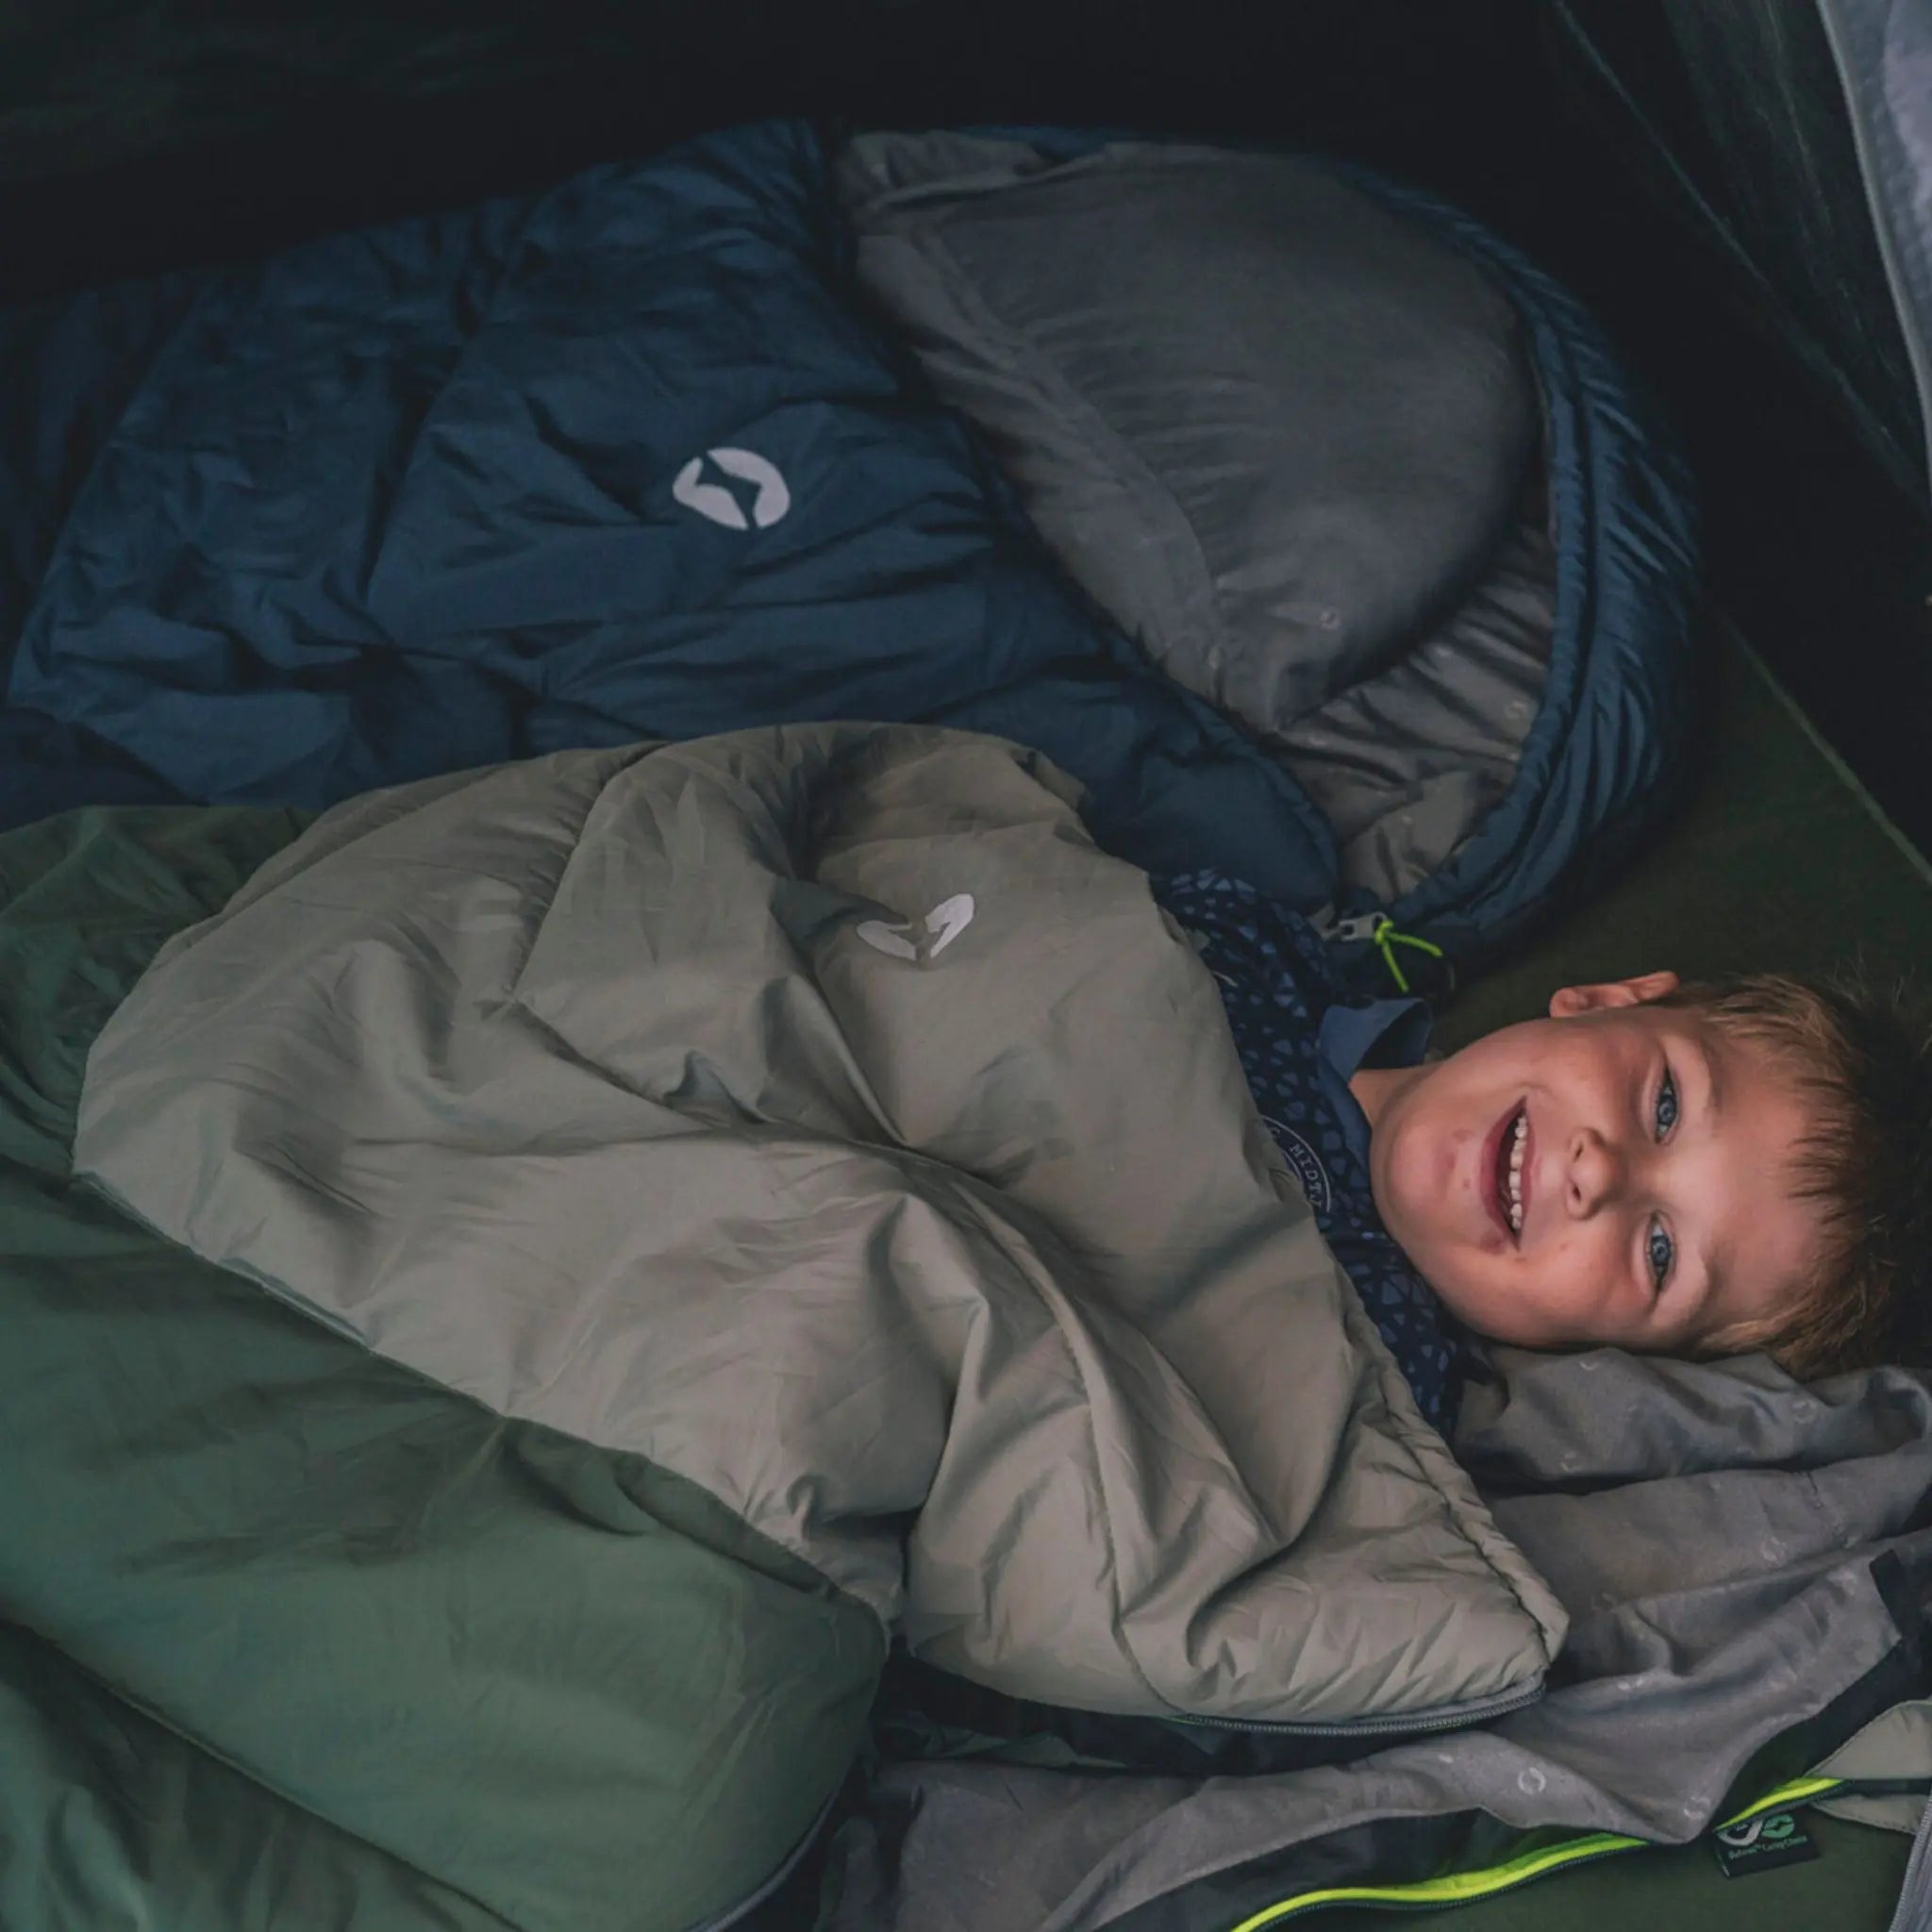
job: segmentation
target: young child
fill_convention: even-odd
[[[1670,972],[1557,991],[1546,1018],[1501,1029],[1441,1059],[1422,1059],[1427,1020],[1419,1001],[1348,1002],[1312,929],[1219,874],[1163,881],[1158,895],[1222,981],[1235,1040],[1261,1113],[1428,1416],[1448,1425],[1467,1332],[1534,1349],[1607,1345],[1695,1357],[1762,1348],[1798,1376],[1884,1360],[1926,1360],[1932,1333],[1932,1045],[1895,1004],[1840,987],[1767,976],[1688,989]]]

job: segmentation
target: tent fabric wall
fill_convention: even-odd
[[[1833,0],[1817,0],[1831,40],[1854,127],[1874,223],[1916,382],[1927,463],[1926,475],[1932,480],[1932,8],[1907,4],[1878,8]]]
[[[1917,459],[1919,431],[1903,347],[1893,358],[1890,410],[1860,369],[1807,325],[1799,292],[1756,256],[1726,198],[1719,145],[1657,0],[1613,6],[1572,0],[1543,15],[1552,106],[1574,132],[1538,151],[1562,185],[1545,193],[1534,180],[1494,175],[1505,227],[1537,234],[1547,259],[1593,303],[1625,350],[1665,394],[1701,483],[1707,593],[1714,608],[1737,626],[1901,832],[1923,852],[1932,851],[1932,790],[1924,785],[1924,721],[1932,714],[1932,518]],[[1810,306],[1864,332],[1888,330],[1891,306],[1840,91],[1809,0],[1766,0],[1766,5],[1699,10],[1700,21],[1745,29],[1765,11],[1784,22],[1782,42],[1811,48],[1816,65],[1790,75],[1707,35],[1707,91],[1747,66],[1766,78],[1737,110],[1776,118],[1792,90],[1804,92],[1811,138],[1802,153],[1776,152],[1763,166],[1793,200],[1821,204],[1807,225],[1822,236],[1814,275],[1842,301]],[[1768,196],[1766,219],[1775,225],[1781,203]]]
[[[1874,159],[1898,158],[1871,182],[1900,229],[1909,224],[1906,80],[1893,71],[1924,8],[1831,5],[1828,0],[1747,0],[1720,8],[1688,0],[1560,0],[1552,14],[1569,53],[1594,66],[1627,97],[1669,163],[1697,198],[1713,238],[1747,263],[1778,326],[1838,390],[1875,452],[1916,490],[1925,489],[1924,449],[1911,341],[1887,282],[1887,236],[1859,215],[1861,149]],[[1873,132],[1864,139],[1847,109],[1848,89]],[[1920,232],[1915,251],[1923,262],[1926,238]]]

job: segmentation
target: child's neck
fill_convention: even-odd
[[[1391,1101],[1402,1091],[1427,1073],[1428,1067],[1424,1064],[1400,1068],[1359,1068],[1348,1080],[1349,1089],[1367,1120],[1372,1137],[1379,1120]]]

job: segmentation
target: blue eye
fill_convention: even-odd
[[[1679,1097],[1673,1074],[1667,1068],[1657,1092],[1655,1110],[1657,1138],[1662,1140],[1675,1124],[1679,1114]]]
[[[1670,1273],[1674,1257],[1674,1245],[1671,1236],[1661,1224],[1653,1222],[1647,1243],[1647,1257],[1655,1286],[1660,1290]]]

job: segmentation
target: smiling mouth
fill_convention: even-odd
[[[1512,1244],[1520,1245],[1529,1190],[1526,1158],[1528,1133],[1526,1103],[1520,1103],[1492,1128],[1484,1182],[1484,1194],[1491,1218]]]

